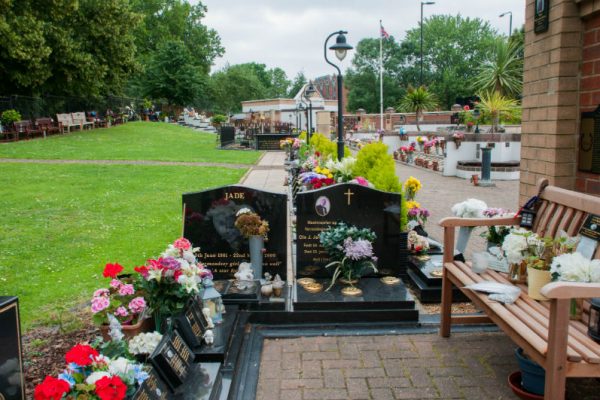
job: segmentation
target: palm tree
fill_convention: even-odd
[[[514,110],[518,106],[518,102],[516,100],[505,97],[499,92],[494,90],[478,94],[480,101],[477,107],[481,112],[490,115],[492,122],[492,126],[491,133],[494,133],[498,131],[498,126],[502,117],[510,116],[510,112]]]
[[[435,96],[426,89],[426,87],[422,86],[415,88],[409,85],[406,95],[401,100],[397,108],[398,111],[409,112],[415,112],[416,116],[416,123],[418,131],[420,131],[419,120],[423,111],[431,110],[436,108],[438,104]]]
[[[473,89],[480,91],[499,91],[502,95],[517,98],[521,93],[522,89],[523,67],[522,51],[521,44],[517,41],[507,41],[503,38],[499,38],[496,43],[490,60],[479,68],[479,71],[472,84]]]

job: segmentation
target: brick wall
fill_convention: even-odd
[[[575,190],[576,174],[577,141],[579,118],[579,78],[582,54],[582,43],[583,25],[577,0],[551,0],[550,21],[548,32],[537,34],[533,32],[535,0],[527,0],[526,5],[524,86],[523,91],[523,109],[521,167],[520,198],[521,203],[536,193],[536,183],[541,178],[548,178],[551,184]]]
[[[583,21],[583,42],[581,72],[580,91],[579,101],[581,112],[594,111],[600,104],[600,13],[595,10],[587,10],[583,6],[580,11],[586,13],[589,11],[590,15],[586,16]],[[576,171],[576,190],[596,195],[600,195],[600,175],[581,171]]]

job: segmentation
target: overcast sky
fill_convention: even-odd
[[[354,46],[364,37],[378,37],[380,18],[386,31],[398,40],[403,38],[407,30],[417,26],[420,18],[420,0],[306,0],[300,1],[278,0],[201,0],[209,8],[204,23],[218,32],[225,50],[225,55],[217,60],[213,69],[223,67],[226,63],[235,64],[254,61],[266,64],[269,68],[280,67],[284,69],[291,80],[300,70],[309,78],[334,73],[334,68],[325,63],[323,56],[324,39],[332,32],[339,30],[348,30],[347,41]],[[498,18],[501,13],[508,11],[513,12],[513,28],[520,27],[524,22],[525,0],[437,0],[436,4],[424,6],[424,17],[435,14],[460,14],[465,17],[480,18],[487,21],[500,33],[509,34],[509,16]],[[344,69],[350,65],[352,53],[343,62]]]

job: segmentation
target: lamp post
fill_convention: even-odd
[[[304,111],[304,106],[302,102],[300,102],[298,106],[298,112],[299,110],[298,117],[298,125],[299,132],[302,128],[302,115]]]
[[[311,80],[308,85],[307,84],[303,93],[303,97],[307,100],[309,104],[308,109],[308,125],[309,123],[307,134],[307,142],[310,143],[310,140],[313,126],[312,113],[312,102],[311,97],[316,91],[316,90],[312,82]]]
[[[330,50],[334,50],[335,54],[339,61],[341,61],[346,57],[347,51],[353,49],[352,45],[347,44],[345,35],[349,32],[340,30],[332,33],[326,38],[324,45],[324,57],[327,63],[334,67],[338,71],[337,82],[338,112],[338,142],[337,140],[338,148],[338,160],[342,160],[344,155],[343,115],[343,100],[342,96],[343,86],[343,77],[340,68],[329,60],[327,56],[327,44],[330,38],[337,35],[335,44],[329,47]]]
[[[476,121],[476,128],[474,132],[475,134],[479,134],[480,133],[479,126],[480,113],[479,109],[475,109],[473,112],[473,116],[475,117]]]
[[[512,11],[507,11],[509,12],[505,12],[499,15],[500,18],[504,17],[505,15],[509,14],[510,18],[509,19],[509,39],[512,35]]]
[[[436,3],[432,1],[424,2],[422,0],[421,4],[420,25],[420,86],[424,85],[423,84],[423,6],[426,5],[432,5]]]

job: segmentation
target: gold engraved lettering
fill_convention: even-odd
[[[227,200],[231,199],[244,200],[245,198],[245,193],[241,192],[236,192],[230,193],[226,192],[225,195],[225,199]]]

